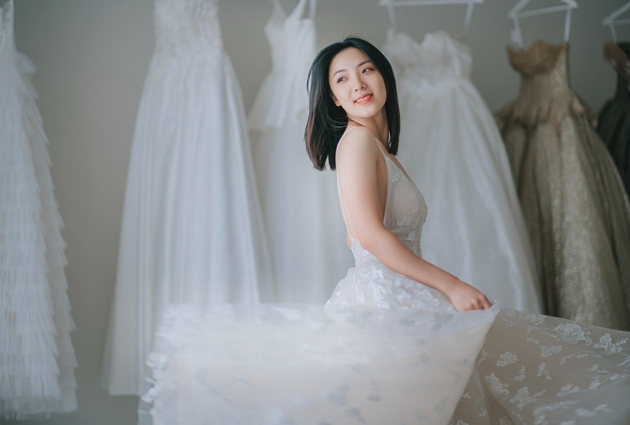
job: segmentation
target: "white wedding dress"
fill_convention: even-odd
[[[314,22],[315,0],[300,0],[294,10],[287,17],[278,0],[274,0],[273,13],[265,27],[265,33],[271,47],[273,68],[264,81],[251,109],[248,119],[251,135],[254,164],[274,275],[275,297],[264,301],[287,302],[325,302],[336,284],[352,264],[352,258],[345,245],[345,228],[339,209],[336,193],[335,174],[315,170],[306,153],[304,133],[308,112],[308,100],[306,86],[308,72],[315,53],[315,31]],[[307,2],[311,2],[309,18],[302,19]]]
[[[256,302],[272,291],[272,282],[261,215],[253,175],[248,136],[240,89],[230,61],[223,49],[216,0],[155,0],[154,16],[156,44],[139,107],[130,160],[121,234],[117,278],[103,363],[102,383],[112,395],[141,394],[145,391],[145,362],[152,343],[154,332],[168,304],[189,303],[202,307],[213,304]]]
[[[396,34],[384,45],[384,52],[396,70],[401,115],[400,160],[424,195],[432,210],[423,239],[423,252],[426,259],[476,287],[501,306],[531,312],[542,312],[541,298],[533,254],[505,148],[491,112],[470,80],[472,59],[470,49],[444,32],[427,33],[422,43],[417,43],[405,34]]]
[[[75,368],[77,364],[70,334],[74,327],[71,315],[64,269],[66,262],[64,251],[65,245],[60,232],[62,222],[54,196],[50,172],[50,158],[47,151],[48,142],[42,126],[42,120],[36,105],[37,94],[31,82],[35,67],[29,59],[16,51],[13,29],[13,2],[9,0],[0,9],[0,420],[41,418],[56,412],[68,412],[77,410]]]
[[[153,370],[153,387],[145,395],[139,409],[139,424],[170,425],[279,425],[364,424],[543,425],[627,424],[630,419],[630,333],[581,325],[568,320],[493,307],[486,311],[456,312],[444,295],[387,268],[355,239],[352,244],[356,265],[348,271],[326,305],[289,304],[227,305],[201,311],[189,305],[170,309],[164,326],[157,332],[155,349],[149,363]],[[420,242],[427,210],[422,194],[387,154],[388,184],[384,223],[412,252],[422,256]]]

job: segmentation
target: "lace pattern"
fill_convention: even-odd
[[[156,54],[167,56],[198,55],[205,55],[213,50],[209,48],[222,49],[222,42],[221,31],[218,16],[217,0],[155,0],[154,16],[156,45]]]

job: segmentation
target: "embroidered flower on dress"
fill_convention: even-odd
[[[600,338],[599,342],[592,347],[596,348],[600,348],[604,349],[606,354],[613,354],[623,351],[621,345],[625,344],[628,340],[627,338],[620,341],[616,343],[613,342],[610,334],[606,333]]]
[[[504,384],[503,385],[493,372],[489,375],[485,376],[485,380],[491,391],[495,396],[501,400],[505,400],[509,396],[508,385],[507,383]]]
[[[502,367],[515,363],[519,360],[518,359],[516,355],[507,351],[507,352],[501,355],[500,355],[499,359],[496,363],[497,366]]]
[[[588,344],[590,344],[592,340],[588,336],[591,332],[585,332],[577,323],[573,322],[570,322],[558,325],[553,330],[558,334],[560,338],[566,342],[574,344],[582,340],[583,340]]]
[[[516,403],[516,405],[519,410],[528,404],[537,401],[541,395],[545,393],[545,389],[535,394],[531,395],[529,393],[529,389],[526,385],[518,390],[514,396],[510,399],[510,403]]]
[[[552,346],[542,346],[541,349],[541,356],[546,358],[561,351],[562,347],[561,345],[556,346],[550,345]]]

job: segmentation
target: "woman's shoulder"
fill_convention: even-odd
[[[347,130],[338,145],[336,156],[337,169],[357,166],[361,168],[365,166],[369,168],[371,164],[377,164],[379,157],[378,142],[372,131],[364,127],[357,126]]]
[[[340,139],[337,150],[337,154],[342,153],[351,152],[355,153],[358,151],[362,152],[365,151],[372,152],[377,146],[378,141],[370,129],[360,126],[354,126],[354,127],[347,129]]]

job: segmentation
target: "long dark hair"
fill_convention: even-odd
[[[396,155],[398,150],[400,127],[400,115],[394,73],[388,60],[377,48],[367,41],[357,37],[348,37],[342,41],[334,43],[321,50],[315,58],[308,75],[307,87],[309,94],[309,113],[305,133],[305,141],[308,154],[316,169],[323,170],[327,161],[332,171],[336,168],[335,151],[340,138],[346,128],[348,120],[347,114],[342,108],[335,105],[329,83],[329,68],[334,57],[340,52],[348,48],[354,47],[362,51],[370,60],[383,77],[386,90],[386,101],[384,107],[388,123],[389,137],[387,148],[389,153]]]

